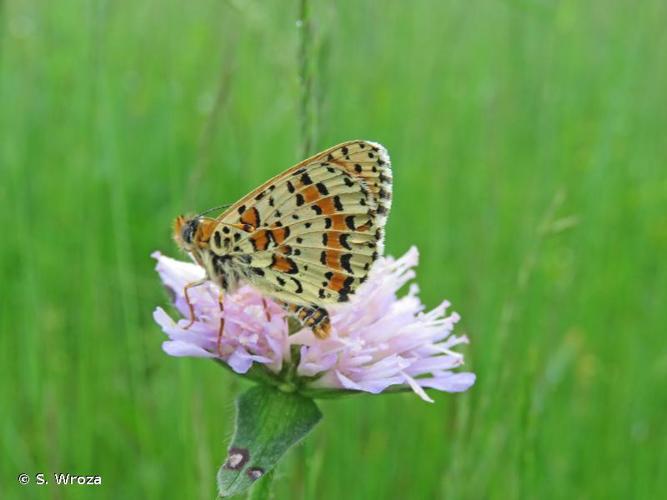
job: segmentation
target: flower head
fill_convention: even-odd
[[[332,334],[326,339],[317,339],[307,327],[289,335],[285,312],[281,306],[247,285],[232,294],[222,295],[217,286],[210,282],[189,289],[189,296],[195,312],[196,321],[188,328],[189,310],[184,293],[185,286],[204,277],[204,269],[194,264],[175,260],[155,252],[158,273],[173,297],[175,307],[185,317],[176,322],[159,306],[153,316],[169,337],[162,347],[170,355],[218,358],[229,365],[236,373],[246,373],[256,362],[278,379],[288,371],[304,388],[314,390],[324,389],[362,391],[376,394],[391,389],[409,387],[424,400],[432,401],[423,389],[430,388],[450,392],[465,391],[475,382],[475,374],[468,372],[452,372],[463,363],[463,355],[452,350],[456,345],[469,342],[466,337],[452,334],[453,327],[460,317],[455,313],[447,314],[449,303],[445,302],[427,313],[418,296],[418,286],[412,283],[406,295],[398,297],[398,291],[415,277],[414,268],[418,261],[418,251],[413,247],[401,259],[381,258],[372,266],[368,279],[346,303],[328,307],[332,323]],[[221,323],[225,328],[220,336]]]

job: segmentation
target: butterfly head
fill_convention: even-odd
[[[178,216],[174,222],[174,232],[173,236],[178,245],[186,251],[191,252],[196,245],[197,237],[197,231],[201,222],[201,218],[197,216],[193,217]]]

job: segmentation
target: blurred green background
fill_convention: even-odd
[[[377,140],[388,146],[394,163],[394,207],[388,224],[388,252],[397,256],[417,244],[422,256],[418,279],[427,306],[448,297],[463,318],[457,330],[472,338],[464,353],[479,382],[466,394],[436,396],[432,406],[409,394],[323,402],[324,420],[304,446],[291,452],[279,469],[274,491],[277,499],[656,498],[667,493],[667,266],[667,28],[667,4],[660,0],[629,1],[521,0],[375,2],[310,0],[306,30],[297,29],[300,1],[0,0],[0,264],[2,271],[0,306],[0,497],[5,498],[214,498],[216,470],[224,456],[240,381],[207,360],[169,358],[159,348],[164,336],[152,320],[152,309],[167,302],[148,255],[156,249],[177,256],[169,228],[174,215],[232,201],[309,153],[353,137]],[[21,472],[101,473],[103,487],[18,487],[16,475]]]

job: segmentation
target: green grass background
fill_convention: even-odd
[[[667,494],[667,174],[667,4],[660,0],[578,0],[386,1],[310,1],[311,34],[306,46],[313,95],[303,114],[297,1],[7,0],[0,2],[0,486],[1,498],[214,498],[216,473],[231,433],[232,400],[243,384],[210,361],[166,357],[159,348],[164,337],[150,315],[167,300],[153,269],[152,250],[178,255],[169,235],[173,216],[232,201],[302,157],[306,135],[312,139],[309,153],[351,138],[377,139],[389,148],[394,164],[394,207],[388,225],[388,252],[397,256],[416,244],[422,252],[418,280],[427,306],[449,297],[463,318],[457,330],[470,336],[466,366],[478,374],[478,383],[465,395],[436,394],[433,406],[410,394],[322,402],[325,419],[310,438],[282,462],[275,483],[276,499],[388,499],[657,498]],[[103,487],[18,487],[15,476],[21,472],[101,473]]]

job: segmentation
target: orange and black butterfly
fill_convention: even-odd
[[[326,305],[347,301],[367,276],[372,264],[383,251],[384,228],[391,204],[392,178],[390,159],[385,148],[377,143],[357,140],[340,144],[303,161],[271,179],[228,208],[216,218],[203,216],[177,217],[174,226],[174,239],[207,273],[206,280],[189,284],[186,289],[211,280],[225,292],[233,292],[241,282],[247,282],[263,293],[280,301],[320,338],[327,338],[331,327]]]

